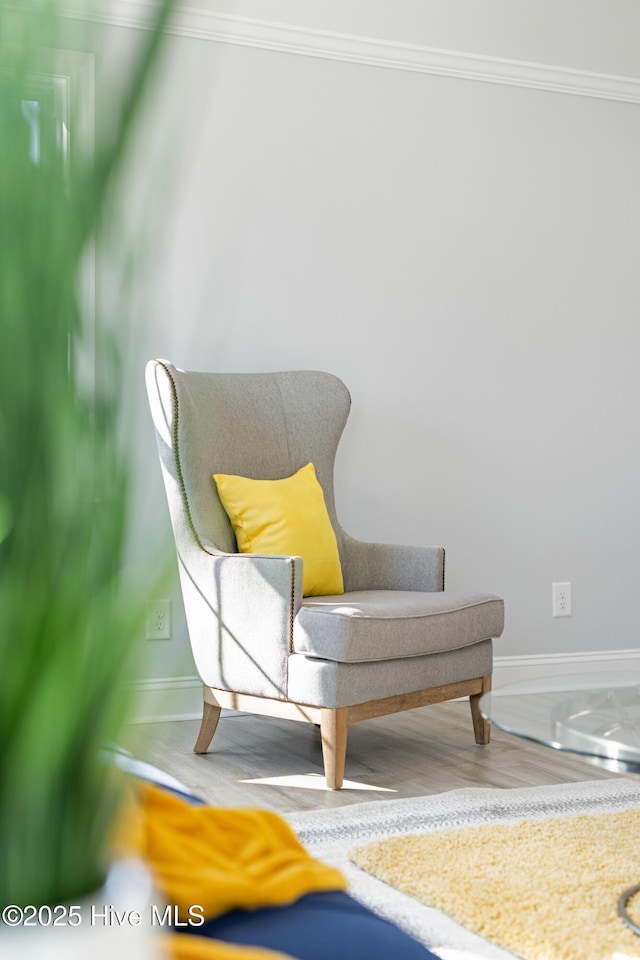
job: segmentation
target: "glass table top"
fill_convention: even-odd
[[[514,735],[557,749],[569,751],[616,772],[640,774],[640,675],[632,671],[620,672],[545,678],[507,685],[481,697],[480,708],[482,715],[496,727]]]

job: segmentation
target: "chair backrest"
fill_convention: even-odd
[[[280,479],[291,475],[311,460],[314,465],[339,542],[340,530],[335,511],[333,475],[336,450],[350,410],[350,394],[340,379],[326,372],[306,371],[248,374],[203,373],[182,371],[166,360],[157,360],[147,363],[147,385],[176,541],[190,533],[207,549],[230,553],[236,550],[235,536],[217,493],[213,473],[230,473],[258,479]]]

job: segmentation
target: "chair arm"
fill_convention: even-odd
[[[179,553],[179,566],[185,609],[194,659],[200,676],[205,684],[214,688],[281,699],[287,696],[287,670],[292,641],[293,620],[302,602],[302,561],[300,557],[217,553],[193,544],[187,554]]]
[[[363,542],[347,536],[342,544],[342,560],[345,591],[365,590],[370,589],[436,592],[444,590],[444,565],[445,553],[443,548],[430,546],[425,547]]]

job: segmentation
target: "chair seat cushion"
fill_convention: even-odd
[[[502,599],[492,594],[447,591],[443,592],[389,591],[374,590],[351,592],[341,595],[306,598],[294,622],[293,651],[322,659],[343,662],[364,662],[420,656],[465,647],[480,641],[501,636],[504,624],[504,604]]]

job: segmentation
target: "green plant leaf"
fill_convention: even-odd
[[[131,707],[126,682],[133,649],[153,587],[148,583],[132,590],[126,562],[130,504],[129,456],[121,441],[120,350],[126,338],[111,317],[107,332],[99,330],[97,357],[99,393],[88,387],[75,362],[76,349],[86,335],[87,321],[77,300],[78,283],[87,244],[97,239],[157,59],[174,0],[159,0],[153,26],[145,32],[109,137],[100,146],[94,159],[75,155],[71,166],[62,154],[55,124],[48,120],[56,110],[51,89],[43,85],[35,102],[29,93],[49,50],[57,45],[62,23],[56,2],[26,0],[16,8],[0,7],[0,311],[4,343],[0,355],[0,753],[0,902],[54,904],[83,895],[101,881],[108,858],[107,842],[122,794],[122,779],[102,756],[103,743],[116,740]],[[38,115],[36,153],[31,113]]]

